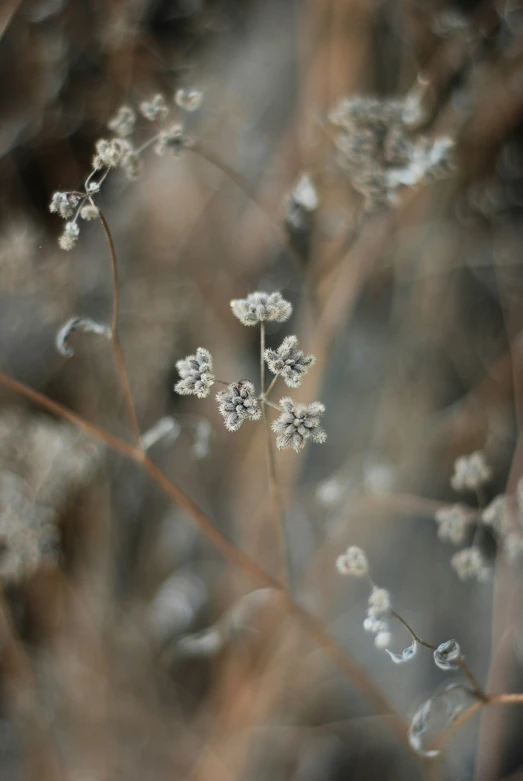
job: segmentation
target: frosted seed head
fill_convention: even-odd
[[[336,560],[336,564],[339,574],[360,577],[368,573],[368,561],[365,553],[361,548],[354,546],[350,546],[345,553],[340,555]]]
[[[261,411],[253,383],[246,380],[242,380],[238,382],[230,384],[227,389],[217,393],[216,397],[220,413],[223,417],[226,428],[230,431],[237,431],[245,420],[259,420],[261,416]]]
[[[146,100],[140,103],[139,110],[142,116],[149,121],[164,120],[168,113],[168,107],[164,97],[160,94],[157,94],[149,100]]]
[[[66,251],[72,250],[76,244],[79,236],[79,226],[74,222],[67,222],[63,232],[59,238],[58,241],[60,248]]]
[[[190,355],[183,359],[177,362],[176,367],[180,375],[180,379],[174,387],[174,390],[181,395],[195,395],[199,398],[204,398],[208,396],[215,381],[213,370],[213,361],[210,353],[207,349],[199,347],[194,355]]]
[[[473,491],[490,481],[492,474],[492,470],[487,464],[483,453],[478,450],[468,455],[460,457],[455,461],[454,468],[454,473],[451,479],[451,485],[454,490],[459,491]]]
[[[253,326],[259,323],[269,321],[284,322],[292,315],[292,308],[291,304],[282,298],[281,293],[277,292],[273,293],[267,293],[258,291],[247,295],[245,299],[232,300],[230,304],[233,313],[245,326]]]
[[[108,128],[119,137],[126,137],[132,134],[133,132],[136,120],[136,113],[128,106],[122,106],[115,115],[108,123]]]

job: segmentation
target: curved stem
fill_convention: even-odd
[[[141,435],[128,375],[118,333],[119,301],[119,284],[117,259],[115,245],[107,222],[98,205],[94,204],[97,209],[99,218],[103,228],[109,248],[112,277],[112,302],[111,339],[115,361],[121,384],[128,416],[137,442],[141,443]]]

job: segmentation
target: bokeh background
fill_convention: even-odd
[[[370,559],[373,579],[392,592],[394,606],[424,638],[436,644],[455,636],[479,679],[489,691],[518,691],[522,685],[521,571],[497,558],[492,538],[481,543],[496,573],[488,584],[461,583],[449,565],[453,549],[439,541],[433,515],[438,502],[455,501],[449,482],[455,458],[480,448],[495,474],[487,498],[514,488],[523,471],[520,431],[523,398],[521,216],[523,204],[523,5],[516,0],[453,3],[429,0],[3,0],[0,9],[0,362],[4,371],[127,441],[132,438],[109,343],[87,334],[73,337],[75,356],[67,361],[55,350],[55,333],[75,314],[107,323],[111,312],[111,273],[104,235],[98,222],[84,223],[77,247],[68,254],[57,248],[60,220],[47,209],[53,191],[78,188],[89,171],[94,145],[118,107],[186,87],[203,91],[202,109],[188,118],[187,130],[199,145],[179,159],[146,155],[142,177],[130,184],[118,171],[109,177],[98,200],[114,235],[120,270],[120,336],[142,431],[173,415],[178,434],[152,448],[153,459],[232,541],[270,572],[277,575],[277,549],[266,469],[263,427],[247,424],[235,435],[225,430],[214,403],[174,395],[175,362],[201,345],[212,351],[218,377],[258,379],[259,336],[232,317],[229,302],[257,289],[280,290],[295,308],[290,322],[268,333],[271,347],[290,332],[318,359],[295,397],[325,402],[327,443],[277,454],[295,599],[316,614],[407,723],[422,702],[458,677],[437,670],[428,651],[397,668],[362,629],[368,592],[364,582],[340,578],[333,562],[348,544],[362,545]],[[466,779],[520,778],[522,706],[488,709],[455,736],[441,758],[429,762],[416,757],[358,685],[266,591],[246,598],[257,586],[215,550],[187,515],[163,495],[142,470],[5,388],[0,389],[1,512],[52,512],[57,533],[50,553],[31,576],[4,586],[0,623],[0,776],[7,781],[209,780]],[[457,142],[453,175],[402,193],[398,206],[361,216],[361,199],[339,162],[327,116],[340,97],[416,95],[423,119],[418,132],[449,135]],[[312,175],[321,203],[298,227],[288,224],[289,195],[303,171]],[[30,497],[17,498],[13,474],[30,486]],[[398,625],[392,639],[398,651],[410,640]]]

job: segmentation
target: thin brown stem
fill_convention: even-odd
[[[101,210],[96,203],[98,215],[104,231],[109,249],[112,275],[112,307],[111,330],[111,339],[115,361],[121,384],[128,416],[136,441],[140,444],[141,434],[127,371],[118,333],[119,301],[119,289],[118,266],[115,246],[109,226]]]
[[[279,376],[277,373],[273,378],[267,389],[264,393],[265,401],[267,401],[268,397],[269,396],[277,381]]]
[[[405,742],[406,736],[406,724],[394,710],[385,696],[363,669],[328,632],[320,620],[296,603],[288,589],[277,579],[267,572],[219,531],[198,506],[166,476],[142,450],[118,438],[101,428],[85,420],[77,414],[42,394],[0,372],[0,384],[19,394],[41,408],[66,420],[105,444],[128,459],[142,466],[157,486],[192,517],[201,531],[229,562],[245,573],[256,583],[276,590],[281,593],[287,613],[293,616],[327,653],[351,681],[381,713],[393,714],[394,718],[391,723],[396,734]]]
[[[265,324],[262,320],[260,324],[260,378],[262,411],[265,435],[267,469],[273,512],[274,525],[276,530],[278,543],[278,574],[286,584],[290,582],[290,572],[289,549],[285,528],[283,503],[277,479],[275,458],[272,443],[270,426],[267,413],[267,404],[265,390],[265,361],[264,357],[265,347]]]
[[[473,688],[473,693],[484,703],[489,701],[489,695],[487,695],[479,683],[477,679],[461,655],[456,661],[468,679]],[[421,639],[401,616],[395,611],[391,611],[391,613],[404,627],[418,644],[432,651],[436,651],[437,647],[430,643]]]

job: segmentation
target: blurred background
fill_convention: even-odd
[[[186,116],[186,130],[196,143],[179,158],[146,152],[137,182],[112,172],[97,200],[114,234],[120,273],[120,338],[142,432],[167,415],[176,420],[170,437],[151,447],[151,457],[235,544],[277,577],[277,545],[267,477],[263,426],[247,423],[234,435],[225,429],[213,401],[175,395],[176,361],[204,346],[212,352],[218,378],[259,380],[259,333],[234,319],[229,302],[254,290],[279,290],[295,307],[290,322],[267,331],[269,347],[292,333],[317,360],[294,398],[325,403],[326,444],[276,454],[277,477],[283,496],[293,598],[316,615],[359,667],[349,677],[274,597],[219,554],[187,514],[169,500],[140,468],[2,386],[0,393],[0,571],[5,582],[0,612],[0,777],[9,781],[209,780],[494,779],[523,777],[522,706],[487,708],[455,735],[439,759],[425,760],[414,755],[403,736],[420,703],[461,676],[438,671],[428,650],[398,668],[362,629],[369,592],[364,581],[340,578],[334,560],[350,544],[366,549],[374,581],[391,591],[394,608],[431,644],[456,637],[475,674],[488,691],[518,691],[523,685],[523,624],[520,570],[497,555],[493,537],[485,534],[480,545],[495,574],[488,583],[461,582],[449,563],[455,549],[438,540],[434,509],[457,498],[449,483],[456,457],[480,449],[494,472],[484,500],[513,489],[523,472],[520,432],[523,398],[521,230],[523,201],[523,3],[513,0],[452,2],[433,0],[2,0],[0,21],[0,369],[127,441],[133,440],[109,342],[85,333],[70,337],[76,354],[67,361],[55,348],[56,331],[73,315],[110,322],[112,301],[110,257],[99,221],[84,222],[76,248],[64,253],[56,243],[64,224],[48,208],[53,192],[78,189],[89,173],[94,147],[117,110],[162,93],[174,112],[173,95],[180,87],[203,92],[202,109]],[[450,137],[455,143],[453,173],[401,191],[395,205],[368,209],[340,156],[329,115],[340,99],[357,95],[408,101],[415,117],[407,129],[413,138]],[[313,180],[319,206],[306,209],[292,195],[304,172]],[[369,694],[365,676],[403,720],[398,731]],[[397,652],[411,641],[399,624],[392,634]],[[136,131],[140,144],[150,132],[144,121]]]

